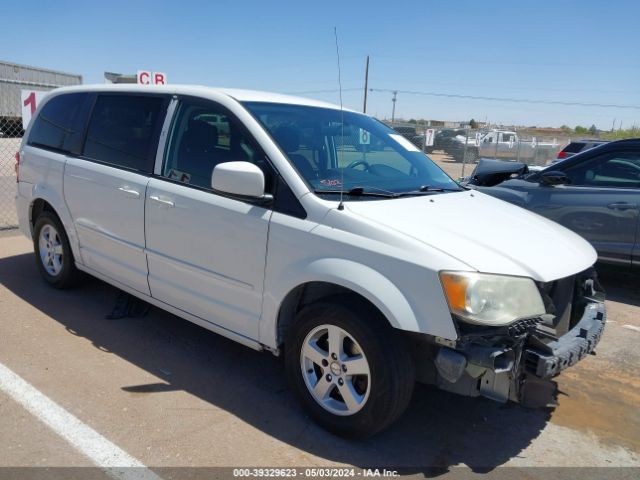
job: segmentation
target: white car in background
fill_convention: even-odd
[[[596,251],[579,236],[548,220],[492,197],[460,187],[409,141],[372,117],[316,101],[259,92],[180,86],[99,85],[55,89],[39,107],[25,135],[17,159],[17,208],[22,232],[33,240],[37,264],[44,279],[57,289],[77,284],[82,270],[141,299],[245,345],[284,356],[291,387],[311,416],[327,429],[348,436],[370,435],[390,425],[407,407],[416,379],[459,394],[532,404],[553,377],[594,349],[606,322],[593,267]],[[363,144],[359,150],[343,142],[347,135]],[[220,140],[223,118],[229,138]]]

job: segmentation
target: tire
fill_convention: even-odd
[[[35,221],[33,238],[36,263],[43,278],[54,288],[65,289],[75,286],[80,278],[80,272],[77,270],[67,235],[60,220],[53,212],[43,211]]]
[[[389,426],[404,412],[411,398],[415,381],[413,365],[407,349],[403,347],[398,334],[374,308],[364,302],[347,301],[339,297],[330,301],[315,303],[300,311],[285,343],[285,361],[288,380],[292,389],[309,415],[326,430],[341,436],[354,438],[370,436]],[[343,350],[337,358],[331,356],[329,343],[341,333],[345,336],[337,349]],[[325,395],[311,393],[314,386]],[[363,374],[349,375],[355,369]],[[309,344],[316,347],[310,350]]]

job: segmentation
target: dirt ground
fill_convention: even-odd
[[[544,466],[549,467],[640,467],[640,383],[638,379],[640,328],[640,291],[637,278],[612,273],[604,274],[609,322],[596,354],[559,376],[559,406],[554,410],[528,410],[516,405],[461,397],[419,385],[407,412],[394,427],[364,442],[345,440],[326,433],[305,416],[286,385],[281,358],[248,349],[156,308],[144,317],[107,320],[117,296],[118,290],[90,277],[76,290],[58,291],[46,286],[37,273],[30,242],[21,236],[4,234],[0,239],[0,362],[43,394],[124,451],[151,468],[190,466],[298,467],[348,465],[359,467],[402,468],[421,476],[436,466],[441,474],[463,464],[475,472],[491,472],[500,467]],[[88,466],[92,462],[0,388],[0,467],[39,466]]]

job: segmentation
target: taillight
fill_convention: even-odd
[[[16,181],[19,182],[19,171],[20,157],[20,153],[18,150],[15,155],[15,165],[14,167],[16,175]]]
[[[557,158],[560,159],[566,158],[567,155],[565,151],[560,151],[558,154]]]

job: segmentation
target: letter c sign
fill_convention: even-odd
[[[153,84],[158,85],[167,85],[167,77],[165,73],[159,72],[155,72],[139,70],[137,73],[137,83],[141,85],[149,85]]]

